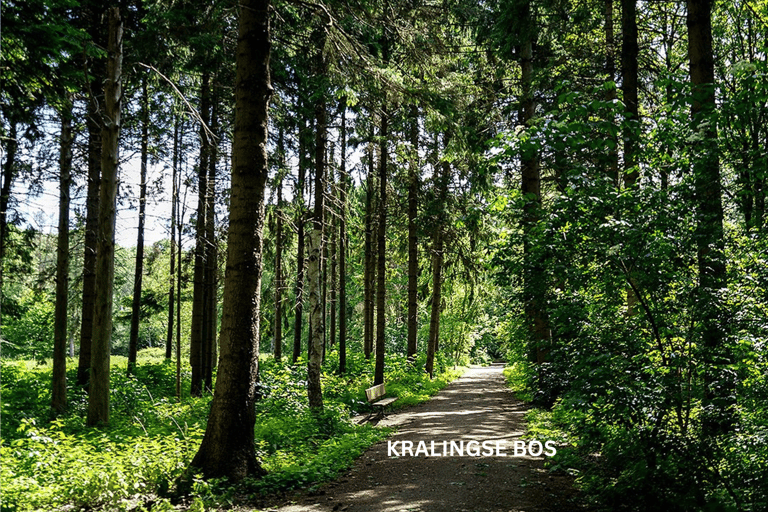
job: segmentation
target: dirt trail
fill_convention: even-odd
[[[544,457],[514,457],[514,443],[525,431],[524,419],[525,407],[505,386],[500,364],[491,367],[471,369],[428,402],[388,415],[379,425],[396,426],[397,432],[384,441],[373,446],[358,459],[352,469],[337,480],[324,485],[318,493],[294,496],[282,506],[266,509],[282,512],[319,511],[361,512],[506,511],[567,511],[576,509],[570,477],[550,474],[544,467]],[[464,456],[425,456],[422,450],[417,456],[402,455],[402,441],[412,441],[414,455],[421,440],[431,449],[430,441],[435,441],[435,454],[440,455],[443,450],[443,441],[469,442],[498,441],[508,456],[468,456],[465,449]],[[392,442],[398,457],[388,455],[388,441]]]

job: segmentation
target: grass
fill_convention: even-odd
[[[69,387],[69,411],[56,418],[50,411],[51,366],[39,365],[33,361],[1,360],[2,435],[0,439],[0,512],[62,509],[143,510],[143,504],[153,500],[152,510],[172,510],[170,501],[176,480],[184,474],[202,439],[211,397],[189,397],[189,369],[183,370],[184,390],[181,401],[175,398],[175,365],[165,361],[160,350],[141,352],[134,377],[125,377],[126,359],[113,356],[111,383],[111,426],[97,429],[84,427],[88,396],[74,386]],[[333,372],[334,353],[330,353],[323,381],[325,412],[320,418],[308,412],[306,393],[306,365],[278,364],[265,357],[260,368],[262,399],[257,404],[256,438],[258,455],[268,476],[233,487],[225,481],[207,481],[193,477],[191,492],[185,502],[190,510],[209,510],[230,506],[235,502],[314,485],[333,478],[346,468],[369,446],[386,437],[390,430],[356,423],[356,415],[370,412],[363,391],[372,384],[373,364],[359,356],[350,356],[348,373],[340,377]],[[430,381],[420,367],[397,355],[388,356],[385,373],[389,394],[398,396],[397,407],[404,407],[426,400],[462,372],[439,366],[443,371]],[[76,363],[71,360],[68,382],[74,383]]]

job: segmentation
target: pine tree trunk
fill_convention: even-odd
[[[3,180],[0,190],[0,313],[2,311],[3,293],[3,271],[5,258],[8,227],[8,210],[13,181],[16,174],[16,154],[18,150],[17,131],[17,124],[11,120],[10,125],[8,140],[5,150],[6,159],[4,163],[2,176]],[[0,329],[2,325],[1,321],[2,315],[0,314]]]
[[[218,144],[216,140],[211,140],[208,163],[207,176],[205,234],[205,271],[204,275],[205,285],[205,292],[204,296],[206,313],[205,312],[204,332],[203,377],[206,391],[212,391],[212,375],[216,362],[216,330],[218,317],[217,308],[217,247],[215,233],[215,213],[216,173],[218,158]],[[215,92],[212,96],[211,129],[214,137],[218,137],[218,96]]]
[[[346,306],[346,262],[347,240],[346,224],[347,196],[346,146],[346,98],[342,98],[340,107],[341,117],[340,140],[341,139],[339,180],[340,184],[339,199],[340,218],[339,223],[339,335],[339,373],[343,375],[346,371],[346,339],[347,335]]]
[[[418,301],[417,297],[418,279],[418,240],[416,223],[418,214],[419,164],[418,157],[419,138],[418,125],[418,107],[414,104],[411,108],[411,116],[410,138],[412,155],[409,166],[408,187],[408,309],[407,326],[408,330],[407,341],[407,354],[409,358],[415,358],[417,350],[418,314]]]
[[[129,348],[127,370],[128,376],[133,373],[137,357],[140,317],[141,313],[141,301],[143,270],[144,238],[145,215],[146,209],[146,192],[147,188],[146,181],[148,157],[149,129],[149,100],[146,76],[142,82],[142,106],[141,119],[142,125],[140,157],[140,188],[138,229],[135,262],[134,284],[133,291],[131,321],[129,339]]]
[[[61,115],[59,174],[60,199],[57,244],[56,284],[56,297],[54,317],[54,339],[52,385],[52,409],[57,413],[64,412],[67,404],[66,371],[68,313],[69,257],[69,214],[73,140],[72,125],[72,101],[68,99],[62,110]]]
[[[172,167],[171,223],[170,250],[169,287],[168,295],[169,299],[168,320],[165,353],[165,359],[170,360],[172,356],[174,325],[175,293],[175,277],[176,273],[175,269],[176,259],[176,222],[178,193],[177,186],[179,159],[179,139],[180,133],[178,116],[175,116],[174,121],[173,158]]]
[[[282,271],[283,231],[283,198],[282,194],[283,182],[283,174],[286,167],[285,156],[284,129],[282,125],[279,127],[278,144],[278,157],[280,162],[278,171],[276,217],[275,252],[275,309],[274,332],[274,344],[273,353],[275,361],[280,361],[282,357],[282,316],[283,298],[282,294],[284,285]]]
[[[110,345],[112,333],[112,304],[113,298],[116,204],[119,137],[121,116],[122,78],[122,21],[118,7],[109,8],[109,33],[104,115],[102,134],[101,180],[99,206],[95,301],[91,358],[91,373],[89,387],[89,403],[86,424],[90,426],[109,423]]]
[[[521,189],[525,202],[522,224],[524,235],[524,264],[523,289],[525,318],[530,334],[531,345],[538,363],[543,363],[547,356],[546,343],[549,337],[549,331],[544,312],[545,283],[544,270],[533,254],[532,233],[540,218],[541,200],[541,181],[539,155],[523,152],[520,156],[522,181]],[[530,4],[526,3],[523,15],[530,30],[520,49],[522,97],[520,109],[520,124],[529,128],[535,114],[536,104],[533,88],[533,45],[535,38],[534,29],[531,25]]]
[[[205,233],[207,213],[207,176],[210,154],[210,143],[206,125],[210,123],[210,76],[208,72],[204,72],[202,77],[200,114],[202,118],[200,129],[200,160],[198,166],[198,198],[196,228],[196,237],[193,282],[192,322],[190,336],[191,396],[202,396],[204,382],[204,368],[206,329],[205,271],[206,241]]]
[[[86,121],[86,125],[88,132],[88,181],[86,203],[86,215],[84,243],[82,299],[79,359],[77,377],[77,385],[87,387],[90,379],[91,351],[95,302],[95,275],[98,232],[99,194],[101,175],[101,163],[100,158],[101,148],[99,112],[96,98],[90,98],[88,102]]]
[[[615,51],[615,46],[613,0],[605,0],[605,33],[606,55],[606,69],[607,81],[615,83],[616,78]],[[608,149],[608,159],[607,172],[616,187],[619,187],[618,160],[618,142],[617,137],[611,137],[614,143],[614,147]],[[616,91],[615,87],[610,87],[606,92],[605,98],[607,102],[613,103],[616,98]],[[616,121],[613,112],[611,111],[608,121],[613,125]]]
[[[374,168],[373,133],[371,129],[371,142],[369,143],[368,166],[368,171],[366,189],[365,232],[364,293],[364,356],[366,360],[370,359],[373,349],[373,320],[374,316],[373,309],[373,285],[375,278],[375,261],[373,243],[373,186],[374,182],[373,178]]]
[[[203,441],[191,465],[202,470],[205,478],[226,477],[235,482],[247,477],[259,477],[265,474],[257,459],[254,436],[256,387],[259,357],[259,329],[262,252],[266,181],[268,177],[267,149],[268,106],[271,90],[269,71],[270,35],[269,22],[270,0],[241,0],[236,65],[235,101],[236,109],[232,153],[232,180],[226,268],[220,348],[220,364],[209,418]]]
[[[324,91],[321,91],[315,109],[316,128],[315,151],[315,173],[313,229],[309,240],[307,277],[309,284],[310,332],[307,388],[310,408],[315,412],[323,409],[322,389],[320,379],[323,354],[324,328],[322,290],[322,269],[324,213],[325,167],[326,131],[326,105]],[[319,29],[320,34],[318,38],[317,73],[323,77],[326,70],[324,50],[325,32]]]
[[[376,315],[376,340],[375,351],[376,355],[373,385],[383,384],[384,380],[385,346],[386,296],[385,290],[386,284],[386,231],[387,209],[387,170],[388,150],[387,146],[388,140],[388,114],[385,107],[381,117],[379,185],[379,221],[377,235],[377,249],[378,257],[377,266]]]
[[[302,122],[299,134],[298,180],[296,189],[297,211],[297,277],[295,289],[295,298],[294,339],[292,360],[295,364],[301,354],[302,342],[302,323],[304,296],[305,253],[304,202],[304,190],[306,175],[306,123]]]
[[[730,368],[734,361],[734,355],[727,345],[726,324],[720,292],[728,287],[724,246],[723,214],[716,123],[711,120],[715,109],[715,83],[710,0],[688,0],[687,22],[689,35],[688,51],[693,95],[691,114],[693,129],[700,133],[692,152],[696,157],[693,163],[694,183],[697,205],[696,213],[697,223],[696,231],[699,283],[697,299],[701,338],[701,347],[705,388],[702,403],[702,427],[705,436],[713,436],[731,431],[735,420],[736,377]]]

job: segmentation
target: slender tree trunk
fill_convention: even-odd
[[[95,301],[95,277],[98,231],[99,198],[101,174],[101,156],[100,113],[96,98],[89,98],[87,110],[86,125],[88,132],[88,180],[86,204],[86,218],[84,240],[83,279],[79,359],[77,377],[77,385],[87,387],[90,379],[91,354]]]
[[[377,236],[377,251],[378,255],[377,268],[377,283],[376,300],[377,304],[375,360],[374,385],[382,384],[384,380],[385,346],[386,296],[386,231],[387,209],[387,170],[388,151],[387,144],[389,115],[385,107],[381,117],[379,185],[379,222]],[[384,53],[386,62],[386,47]]]
[[[191,392],[192,396],[201,396],[204,383],[204,368],[206,328],[205,274],[206,238],[205,234],[207,213],[207,205],[206,196],[208,191],[207,180],[207,174],[210,156],[210,143],[206,125],[210,124],[210,76],[208,72],[204,72],[202,76],[200,113],[202,117],[200,129],[200,159],[198,167],[198,200],[196,226],[196,237],[193,284],[192,321],[190,337]]]
[[[624,184],[626,188],[632,188],[636,186],[639,175],[637,168],[637,141],[639,134],[638,85],[638,36],[636,18],[636,0],[622,0],[622,90],[625,107],[623,135],[624,145],[624,164],[623,168]],[[627,302],[627,314],[631,316],[636,313],[638,299],[632,286],[628,284],[626,288]],[[628,278],[634,282],[633,274],[630,269]]]
[[[5,152],[6,159],[3,166],[2,180],[2,185],[0,188],[0,313],[2,310],[2,303],[4,298],[3,289],[4,276],[3,271],[5,258],[8,227],[8,211],[12,186],[16,173],[16,154],[18,150],[17,131],[17,123],[11,120],[8,141],[6,145]],[[0,330],[2,326],[1,320],[2,315],[0,315]]]
[[[330,202],[328,217],[328,230],[330,231],[329,242],[328,257],[330,261],[330,273],[328,278],[330,301],[330,315],[329,342],[332,347],[335,343],[337,330],[337,255],[338,248],[337,239],[337,218],[335,206],[337,199],[337,187],[336,183],[333,163],[335,163],[334,152],[334,147],[331,143],[330,162],[327,175],[329,180]]]
[[[323,246],[325,171],[326,128],[326,109],[325,92],[321,89],[320,98],[316,100],[315,114],[316,124],[315,157],[315,187],[313,227],[308,246],[308,265],[307,276],[309,283],[310,329],[308,372],[308,396],[310,408],[315,411],[323,410],[322,390],[320,381],[323,350],[324,327],[321,277]],[[326,69],[324,50],[325,32],[319,28],[320,35],[318,44],[317,67],[318,76],[323,77]]]
[[[607,81],[615,83],[616,77],[615,54],[615,41],[613,11],[614,9],[613,0],[605,0],[605,21],[606,69]],[[618,160],[618,142],[617,137],[610,137],[614,144],[614,148],[609,148],[607,171],[615,186],[619,187]],[[615,87],[610,87],[606,92],[606,101],[613,102],[616,98],[616,91]],[[610,124],[615,124],[615,117],[612,111],[611,111],[609,120]]]
[[[697,304],[699,309],[702,360],[704,368],[704,397],[702,403],[702,422],[704,436],[711,436],[728,432],[732,430],[736,414],[735,405],[736,387],[735,375],[730,368],[734,361],[734,356],[727,344],[726,323],[720,293],[728,286],[724,248],[723,209],[722,205],[720,168],[717,139],[716,123],[711,122],[715,106],[714,58],[712,45],[711,0],[688,0],[687,24],[689,35],[689,46],[688,50],[693,96],[691,115],[694,130],[701,134],[691,153],[696,156],[693,163],[694,183],[697,202],[697,223],[696,232],[699,281]]]
[[[530,335],[531,345],[538,363],[543,363],[547,355],[546,343],[549,337],[549,331],[544,312],[545,283],[544,270],[533,253],[532,233],[540,218],[541,200],[541,181],[539,155],[523,152],[520,156],[522,175],[521,189],[525,202],[522,225],[524,234],[524,273],[523,280],[524,312]],[[536,36],[532,27],[520,49],[521,65],[522,100],[520,110],[520,124],[529,128],[534,117],[536,105],[533,88],[533,45]],[[524,14],[528,27],[532,23],[529,3],[527,2]]]
[[[299,144],[298,179],[296,193],[297,207],[297,277],[295,289],[295,301],[294,340],[292,362],[296,362],[300,356],[302,345],[302,323],[304,296],[305,253],[304,200],[304,191],[306,175],[306,154],[307,150],[306,137],[306,122],[302,121],[299,133]]]
[[[87,425],[92,426],[109,423],[109,394],[110,344],[112,332],[112,310],[114,275],[114,243],[116,214],[117,174],[119,164],[118,149],[121,116],[122,78],[122,21],[118,7],[109,8],[109,30],[104,119],[102,133],[101,184],[100,188],[96,272],[96,287],[91,360],[91,369]]]
[[[165,358],[171,360],[172,356],[174,325],[175,291],[176,235],[176,219],[177,209],[176,209],[178,197],[177,182],[179,171],[179,137],[180,133],[179,122],[179,117],[175,115],[174,122],[174,133],[172,173],[171,220],[170,253],[169,284],[169,291],[168,295],[169,299],[168,322]]]
[[[347,241],[346,223],[347,193],[346,148],[346,98],[342,98],[340,107],[341,117],[340,139],[341,141],[339,179],[340,184],[339,201],[340,216],[339,225],[339,373],[343,375],[346,371],[346,338],[347,334],[346,327],[346,263]]]
[[[218,144],[214,139],[210,147],[207,174],[205,237],[205,292],[204,296],[206,312],[204,326],[204,335],[203,374],[206,390],[211,391],[213,382],[213,369],[216,365],[216,339],[218,314],[217,309],[217,264],[218,254],[215,233],[215,213],[216,173],[218,158]],[[218,135],[218,94],[213,93],[211,120],[211,130],[216,138]]]
[[[374,182],[373,178],[374,170],[373,129],[371,130],[368,159],[368,171],[366,189],[365,232],[364,290],[364,355],[366,359],[370,359],[373,349],[373,320],[374,316],[373,297],[373,286],[375,278],[375,268],[373,242],[373,190]]]
[[[282,271],[283,231],[283,198],[282,193],[284,172],[286,167],[285,156],[284,129],[282,125],[279,127],[278,144],[278,157],[280,162],[278,172],[277,190],[275,250],[275,309],[274,332],[274,346],[273,353],[275,361],[280,361],[282,357],[282,318],[283,298],[282,294],[284,285]]]
[[[177,222],[176,230],[178,239],[174,242],[177,244],[178,263],[176,271],[176,301],[177,299],[176,309],[176,395],[179,400],[181,399],[181,309],[182,298],[181,294],[182,278],[182,237],[183,233],[182,228],[184,214],[181,205],[179,194],[181,186],[181,177],[179,174],[176,186],[176,200]]]
[[[256,388],[259,357],[259,326],[262,265],[262,235],[264,222],[265,188],[268,175],[267,150],[268,104],[272,89],[269,74],[270,30],[270,0],[241,0],[240,7],[238,43],[236,53],[236,73],[235,94],[236,108],[232,154],[233,159],[226,275],[224,289],[219,370],[206,431],[200,448],[191,465],[202,470],[205,478],[226,477],[235,482],[247,477],[260,477],[265,473],[257,459],[254,436]]]
[[[141,120],[142,124],[140,166],[140,188],[138,229],[136,250],[131,322],[129,340],[129,348],[127,370],[128,376],[133,373],[137,358],[139,330],[141,311],[141,301],[143,270],[144,240],[144,234],[146,203],[146,180],[148,157],[149,127],[149,98],[146,77],[142,80],[142,105]]]
[[[429,331],[425,369],[432,379],[434,375],[434,360],[439,348],[441,302],[442,304],[442,272],[444,256],[444,233],[446,221],[446,212],[445,205],[448,195],[448,184],[450,177],[450,163],[445,160],[435,164],[435,181],[437,204],[437,220],[433,235],[432,262],[432,290]],[[451,137],[447,133],[444,138],[445,148],[447,149]],[[436,141],[436,153],[439,147]]]
[[[69,256],[69,212],[73,141],[72,124],[72,101],[68,99],[61,113],[60,154],[59,163],[60,171],[59,180],[60,194],[57,245],[56,288],[56,297],[54,317],[54,341],[52,383],[52,407],[55,412],[60,413],[66,409],[67,401],[66,376],[66,361],[68,314]]]
[[[419,146],[418,117],[418,106],[411,105],[411,116],[410,138],[412,155],[409,166],[408,195],[408,314],[407,323],[408,327],[407,344],[407,354],[410,359],[415,358],[417,353],[418,307],[417,289],[418,285],[418,242],[417,229],[419,174],[418,150]]]

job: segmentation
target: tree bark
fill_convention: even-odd
[[[623,135],[624,139],[624,187],[631,187],[635,185],[639,176],[637,169],[637,139],[639,131],[638,90],[638,35],[636,17],[636,0],[621,0],[622,6],[622,49],[621,53],[622,79],[622,88],[623,98],[626,110],[625,114]]]
[[[379,188],[379,222],[377,236],[377,251],[378,255],[377,266],[377,280],[376,301],[377,305],[375,358],[374,385],[382,384],[384,380],[385,346],[386,296],[386,231],[387,209],[387,170],[388,151],[387,144],[389,115],[385,107],[382,113],[381,120],[380,147]],[[385,62],[386,60],[386,47],[385,49]]]
[[[112,310],[114,275],[114,244],[116,214],[117,174],[119,163],[118,148],[121,117],[122,39],[123,28],[119,8],[114,7],[109,9],[109,30],[104,117],[102,132],[101,181],[99,203],[98,234],[95,299],[89,392],[89,404],[86,424],[90,426],[109,423],[109,390],[110,350],[112,330]]]
[[[83,279],[79,359],[77,377],[77,385],[87,387],[90,379],[91,352],[95,301],[95,272],[98,234],[99,192],[101,176],[101,164],[100,113],[96,97],[89,99],[87,108],[86,125],[88,132],[88,180],[86,204],[86,216],[84,240]]]
[[[418,148],[419,144],[418,119],[418,106],[411,105],[411,116],[410,138],[412,155],[409,166],[408,195],[408,310],[407,325],[408,329],[407,340],[407,354],[409,358],[415,358],[417,350],[418,314],[418,300],[417,296],[418,280],[418,242],[417,229],[419,174]]]
[[[275,211],[276,216],[275,253],[275,308],[274,331],[274,341],[273,356],[276,361],[280,361],[282,357],[282,333],[283,299],[282,294],[284,285],[282,271],[283,231],[283,198],[282,193],[284,172],[286,167],[285,156],[284,129],[282,125],[279,127],[278,144],[278,154],[279,162],[277,186],[277,203]]]
[[[695,196],[697,201],[696,218],[697,259],[699,278],[697,303],[701,329],[701,347],[705,388],[702,403],[702,426],[705,437],[731,432],[735,421],[736,378],[730,367],[734,362],[734,356],[727,344],[726,328],[727,324],[721,294],[728,286],[724,245],[723,213],[716,123],[710,122],[715,108],[715,83],[710,0],[688,0],[687,24],[689,35],[688,52],[693,93],[691,116],[693,128],[702,135],[694,144],[692,154],[696,155],[693,164]]]
[[[429,331],[427,349],[427,356],[425,368],[431,379],[434,375],[434,360],[438,351],[440,331],[440,318],[442,298],[442,272],[444,256],[444,233],[446,221],[446,204],[448,193],[448,184],[450,177],[450,163],[446,159],[442,162],[436,162],[435,179],[437,209],[436,220],[433,236],[432,259],[432,290]],[[446,150],[450,141],[450,135],[446,133],[444,143]],[[435,151],[438,151],[437,141]]]
[[[299,144],[298,179],[296,193],[296,199],[298,204],[296,221],[297,225],[297,277],[295,289],[295,300],[294,339],[292,361],[296,363],[300,356],[302,345],[302,324],[304,293],[305,253],[304,200],[304,190],[306,175],[306,124],[303,120],[299,132]]]
[[[537,363],[543,363],[547,355],[546,343],[549,337],[549,330],[545,317],[544,307],[545,287],[544,269],[533,254],[532,234],[540,218],[541,200],[541,180],[539,154],[532,150],[525,150],[520,154],[521,172],[521,189],[525,202],[522,223],[524,238],[523,250],[524,255],[523,295],[525,316],[530,335],[531,344]],[[523,15],[525,20],[524,24],[529,30],[520,48],[522,97],[519,115],[521,125],[529,129],[535,113],[536,105],[533,88],[533,47],[536,37],[530,12],[530,3],[526,3]]]
[[[374,297],[373,286],[375,278],[375,260],[373,244],[373,192],[374,181],[373,177],[374,171],[373,129],[371,129],[368,156],[368,172],[366,182],[365,236],[364,275],[364,356],[366,360],[370,359],[373,349],[373,341]]]
[[[172,356],[174,325],[175,293],[176,238],[176,223],[178,190],[177,189],[177,182],[179,171],[179,137],[180,133],[179,122],[179,117],[175,115],[174,122],[173,157],[172,168],[171,225],[170,250],[169,287],[168,296],[169,300],[168,321],[165,358],[171,360]]]
[[[212,391],[212,377],[213,369],[216,365],[216,339],[218,319],[217,302],[217,263],[218,255],[215,231],[216,172],[218,159],[218,142],[214,139],[210,147],[207,174],[205,237],[205,289],[204,298],[205,302],[203,356],[203,377],[206,391]],[[213,96],[211,116],[211,130],[215,137],[218,137],[219,126],[218,113],[218,96],[215,92]]]
[[[209,418],[203,441],[191,465],[202,470],[205,478],[226,477],[235,482],[247,477],[260,477],[265,473],[257,459],[254,436],[256,388],[259,358],[259,328],[265,189],[268,173],[267,153],[268,105],[272,90],[269,72],[270,32],[270,0],[241,0],[240,6],[238,43],[236,52],[235,119],[232,154],[232,180],[222,323],[220,343],[220,364]]]
[[[210,155],[210,145],[209,136],[206,130],[209,123],[211,106],[210,97],[210,76],[208,72],[204,72],[202,77],[201,92],[201,105],[200,112],[202,119],[200,127],[200,160],[198,166],[198,202],[197,209],[195,254],[193,276],[193,298],[190,337],[191,396],[202,396],[204,382],[204,368],[206,328],[205,273],[206,242],[207,196],[207,177]]]
[[[342,98],[340,107],[341,115],[340,142],[341,140],[339,179],[340,184],[339,199],[340,218],[339,225],[339,373],[343,375],[346,371],[346,339],[347,335],[346,306],[346,266],[347,234],[346,225],[347,193],[346,148],[346,98]]]
[[[69,214],[73,140],[72,125],[72,102],[68,98],[61,112],[60,153],[59,164],[60,170],[59,180],[60,194],[58,232],[57,239],[56,296],[54,319],[54,341],[52,383],[52,409],[57,413],[64,412],[67,404],[66,371],[68,314],[69,256]]]
[[[322,290],[322,267],[324,216],[325,166],[326,132],[326,109],[325,92],[322,86],[315,108],[316,129],[315,150],[315,173],[313,230],[310,236],[308,248],[308,264],[307,277],[309,285],[310,329],[308,372],[308,396],[310,408],[315,412],[323,409],[322,389],[320,379],[323,354],[324,329]],[[316,57],[317,75],[323,77],[326,69],[324,52],[325,34],[324,29],[320,28],[316,37],[318,52]]]
[[[141,113],[142,131],[141,136],[139,212],[137,242],[136,249],[131,321],[129,339],[129,348],[127,370],[128,376],[133,373],[137,358],[139,330],[141,311],[141,301],[143,270],[144,240],[144,234],[146,203],[146,180],[148,157],[149,129],[149,98],[146,77],[142,81],[142,109]]]
[[[5,258],[8,227],[8,211],[12,186],[16,173],[16,154],[18,150],[17,131],[17,123],[11,120],[8,141],[5,150],[6,159],[4,163],[2,176],[3,180],[0,189],[0,312],[2,311],[3,293],[3,280],[4,276],[3,271]],[[0,330],[2,326],[2,316],[0,313]]]

